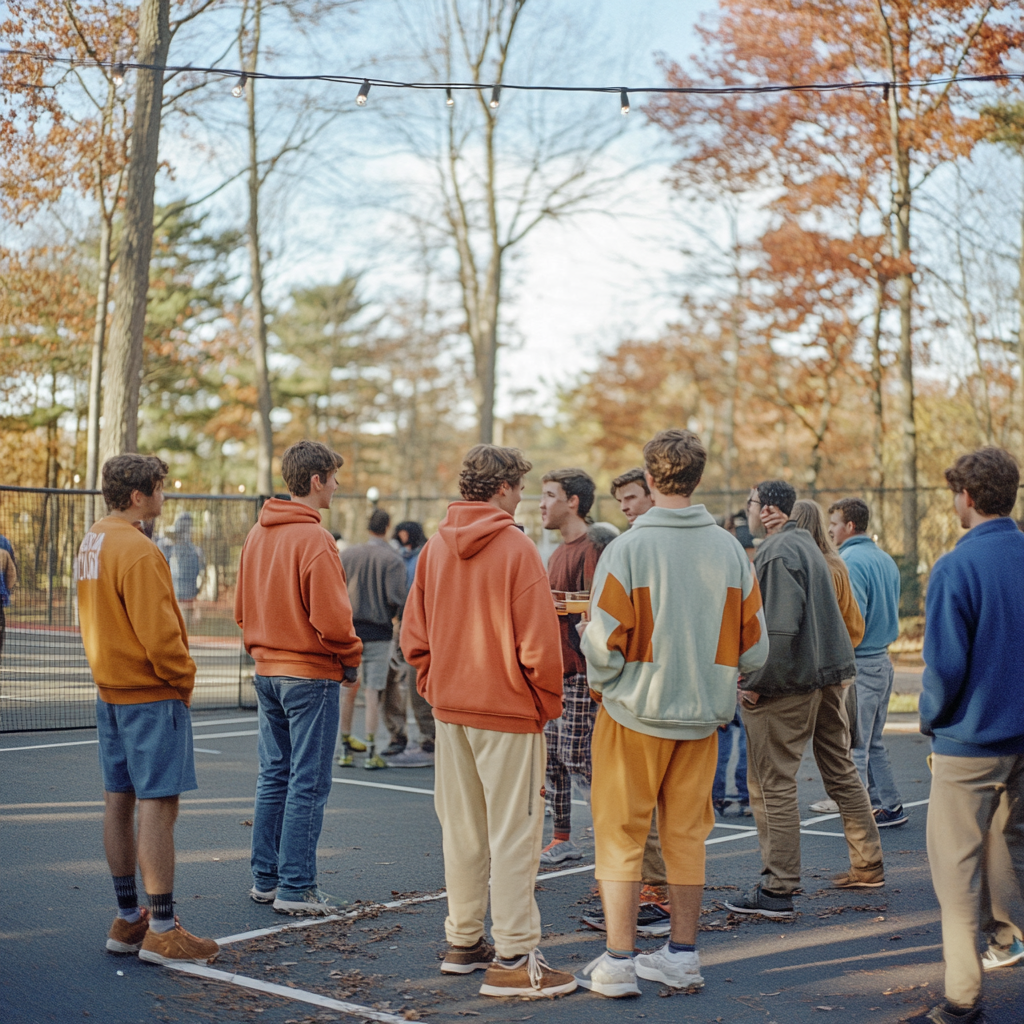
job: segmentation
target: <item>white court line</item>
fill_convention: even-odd
[[[0,748],[0,752],[10,751],[47,749],[83,745],[94,745],[98,743],[98,739],[67,742],[49,744],[22,746],[11,748]]]
[[[428,789],[402,786],[393,784],[377,783],[366,781],[351,779],[332,778],[332,782],[341,784],[345,784],[370,788],[376,788],[434,796],[434,790]]]
[[[222,946],[285,931],[307,928],[336,921],[357,919],[367,911],[378,912],[382,910],[392,910],[415,904],[440,900],[447,897],[446,889],[439,892],[391,901],[381,904],[368,904],[344,913],[298,921],[233,935],[217,939],[218,944]],[[592,871],[595,865],[589,864],[572,868],[539,874],[537,878],[550,878]]]
[[[246,731],[238,731],[207,734],[194,734],[194,739],[204,740],[221,738],[238,737],[254,736],[258,735],[258,730],[248,730]]]
[[[315,1005],[329,1008],[367,1020],[379,1021],[385,1024],[403,1024],[408,1018],[372,1009],[361,1005],[339,1001],[319,994],[247,977],[208,967],[189,963],[166,964],[169,968],[203,978],[224,982],[241,987]]]
[[[223,752],[216,750],[195,747],[192,749],[196,752],[208,754],[220,755]]]
[[[22,750],[28,750],[49,749],[82,745],[93,745],[98,743],[98,739],[71,741],[47,744],[21,746],[10,748],[0,748],[0,752]],[[220,725],[250,723],[259,720],[255,717],[234,719],[218,720],[207,722],[193,722],[193,729],[200,729]],[[258,730],[213,734],[193,735],[197,739],[206,739],[258,735]]]
[[[847,957],[796,965],[791,965],[763,970],[761,973],[775,973],[848,963],[935,950],[942,948],[942,943],[937,944],[890,950],[857,956]]]

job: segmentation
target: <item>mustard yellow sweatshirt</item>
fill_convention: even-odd
[[[155,544],[127,522],[109,516],[95,523],[83,539],[75,564],[81,634],[93,677],[103,701],[114,704],[137,704],[178,698],[189,705],[197,668],[189,654],[186,629],[175,597],[169,565]]]

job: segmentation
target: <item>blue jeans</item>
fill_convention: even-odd
[[[257,676],[253,679],[259,705],[259,770],[253,826],[251,863],[255,888],[266,893],[276,888],[281,899],[299,899],[317,884],[316,850],[322,827],[324,810],[332,785],[332,760],[339,717],[339,681]]]
[[[712,790],[712,801],[725,801],[727,791],[727,768],[733,748],[733,738],[738,744],[738,758],[735,775],[735,781],[738,800],[741,805],[749,805],[747,781],[747,764],[745,731],[737,710],[732,721],[723,730],[719,730],[718,759]]]
[[[894,670],[887,653],[856,658],[857,737],[851,753],[859,774],[867,789],[873,809],[883,808],[893,810],[902,805],[902,799],[896,787],[887,752],[882,739],[894,677]]]

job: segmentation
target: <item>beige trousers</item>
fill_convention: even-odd
[[[766,698],[762,697],[753,708],[742,705],[741,712],[747,735],[748,781],[751,808],[756,822],[763,865],[762,887],[773,892],[789,893],[798,887],[800,879],[800,822],[796,778],[803,752],[809,740],[828,796],[839,805],[851,866],[861,869],[882,865],[882,850],[868,795],[851,758],[849,726],[843,688],[837,684],[808,693]]]
[[[538,945],[541,935],[541,919],[534,893],[542,845],[546,751],[542,733],[505,733],[436,721],[435,808],[441,824],[448,908],[445,925],[447,941],[456,946],[472,946],[483,935],[489,887],[493,938],[498,955],[507,959],[527,953]]]
[[[1008,807],[1002,831],[1010,865],[1018,884],[1024,884],[1024,755],[984,758],[935,755],[927,823],[927,848],[933,884],[941,910],[946,999],[959,1006],[971,1007],[980,998],[982,971],[978,949],[979,924],[982,917],[981,878],[986,840],[1005,792]],[[987,868],[992,892],[1004,890],[1009,882],[993,876],[1001,861],[990,859]]]

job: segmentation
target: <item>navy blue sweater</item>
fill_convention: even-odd
[[[933,752],[951,756],[990,757],[1024,753],[1024,668],[1020,662],[1024,644],[1024,537],[1011,518],[999,518],[978,524],[957,542],[954,550],[941,557],[933,568],[927,590],[923,685],[920,706],[921,732],[931,736]]]

